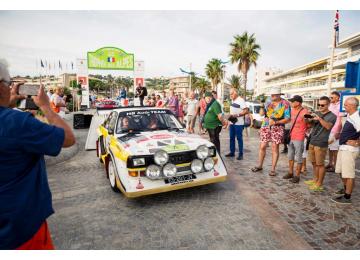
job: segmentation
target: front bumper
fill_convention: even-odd
[[[199,186],[209,184],[215,183],[222,182],[226,181],[227,177],[226,174],[225,176],[220,176],[209,178],[204,179],[194,180],[191,182],[181,183],[174,185],[165,185],[160,187],[141,190],[137,191],[127,192],[123,190],[121,190],[124,195],[128,198],[134,198],[148,195],[167,192],[182,189]]]

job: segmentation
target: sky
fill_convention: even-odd
[[[193,71],[201,75],[205,75],[205,66],[210,59],[217,58],[227,61],[231,43],[234,35],[247,31],[255,34],[256,39],[261,48],[258,68],[275,67],[285,70],[329,55],[334,17],[334,11],[0,11],[0,58],[4,58],[8,61],[11,75],[40,75],[39,60],[47,60],[57,64],[60,59],[64,68],[66,63],[75,62],[76,58],[86,58],[86,53],[107,46],[117,47],[135,55],[135,59],[145,61],[145,77],[173,77],[183,75],[178,68],[188,70],[191,62]],[[340,11],[340,40],[360,31],[360,11]],[[226,78],[238,73],[235,65],[227,64]],[[254,68],[250,68],[249,77],[249,88],[253,86]],[[113,71],[113,75],[131,76],[131,72]],[[107,74],[110,72],[91,70],[92,74]],[[54,70],[51,74],[61,74],[61,70]]]

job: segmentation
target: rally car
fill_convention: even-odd
[[[114,109],[119,107],[120,106],[118,102],[113,100],[107,99],[105,100],[103,100],[96,102],[96,107],[98,110],[105,109]]]
[[[109,180],[111,188],[115,191],[121,191],[125,196],[130,198],[159,193],[207,184],[226,181],[227,173],[224,163],[212,143],[194,134],[188,134],[170,110],[158,108],[129,107],[112,110],[97,130],[98,137],[96,143],[97,156],[104,165],[106,176]]]

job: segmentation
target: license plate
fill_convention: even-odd
[[[191,182],[195,179],[196,179],[196,175],[192,174],[189,175],[179,176],[163,180],[165,181],[165,184],[169,184],[173,185],[182,183]]]

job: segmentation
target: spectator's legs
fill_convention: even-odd
[[[222,126],[217,126],[219,127],[215,128],[215,136],[216,146],[219,152],[220,155],[220,138],[219,136],[222,129]]]
[[[270,170],[275,171],[279,156],[279,144],[273,143],[272,144],[272,169]]]
[[[289,172],[288,170],[289,174],[293,175],[294,169],[294,160],[289,160]]]
[[[259,156],[259,162],[258,167],[261,168],[263,167],[263,163],[266,155],[266,148],[268,144],[268,142],[262,142],[260,143]]]
[[[331,151],[333,152],[332,165],[335,170],[337,158],[338,152],[337,150],[333,150],[335,151]]]
[[[144,98],[142,97],[138,98],[140,99],[140,106],[144,106],[143,102],[144,100]]]
[[[229,128],[230,144],[230,152],[233,156],[235,153],[235,125],[231,124]]]
[[[236,137],[238,142],[239,156],[240,157],[244,156],[243,155],[243,132],[244,126],[242,125],[236,125],[235,128]],[[235,144],[235,139],[234,142]],[[234,151],[235,153],[235,148]]]
[[[352,178],[346,178],[348,179],[344,179],[345,187],[346,187],[345,192],[347,194],[351,195],[352,193],[353,188],[354,184],[354,179]]]
[[[207,130],[209,134],[210,141],[214,144],[219,154],[220,154],[220,145],[219,134],[221,130],[221,126],[219,132],[218,127],[214,129],[207,129]]]

